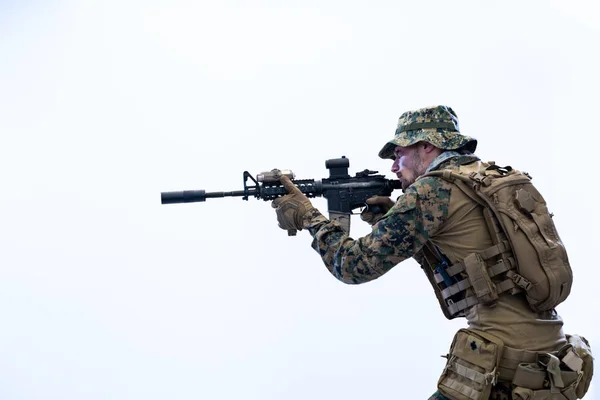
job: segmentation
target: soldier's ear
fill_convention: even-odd
[[[432,144],[427,142],[422,142],[423,148],[426,153],[430,153],[438,148]]]

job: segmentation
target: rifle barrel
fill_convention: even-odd
[[[161,192],[161,204],[189,203],[190,202],[204,202],[208,198],[232,197],[235,196],[244,196],[248,194],[244,190],[227,192],[206,192],[203,190],[187,190],[185,191]]]

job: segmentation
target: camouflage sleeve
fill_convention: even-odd
[[[319,253],[328,269],[340,281],[350,284],[358,284],[370,281],[383,275],[396,265],[416,254],[430,237],[436,233],[447,217],[450,194],[450,185],[435,177],[427,177],[416,182],[407,189],[404,195],[400,196],[391,210],[373,226],[371,233],[356,240],[350,238],[340,225],[325,218],[318,210],[314,209],[306,216],[305,225],[313,237],[312,247]]]

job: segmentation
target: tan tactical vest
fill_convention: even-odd
[[[537,312],[550,310],[566,299],[570,292],[572,281],[572,273],[564,246],[559,237],[542,196],[531,183],[531,176],[508,167],[499,167],[492,163],[475,162],[453,170],[432,171],[420,177],[433,176],[439,177],[453,184],[453,190],[460,190],[474,202],[480,205],[493,245],[480,251],[469,254],[463,260],[448,260],[431,241],[423,248],[424,270],[433,286],[444,314],[449,319],[464,315],[465,310],[476,304],[495,305],[499,295],[506,292],[511,294],[524,293],[531,308]]]

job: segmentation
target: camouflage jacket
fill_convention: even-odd
[[[436,177],[427,177],[417,181],[406,189],[404,194],[398,198],[392,209],[374,225],[371,233],[353,241],[338,223],[331,222],[315,209],[307,217],[305,225],[314,239],[312,246],[321,256],[328,269],[338,279],[347,284],[360,284],[380,277],[400,262],[414,256],[418,259],[418,254],[427,241],[434,237],[447,219],[449,211],[449,203],[452,189],[452,185]],[[460,165],[479,160],[473,154],[463,155],[453,151],[446,151],[436,158],[429,167],[428,171],[440,169],[455,169]]]

